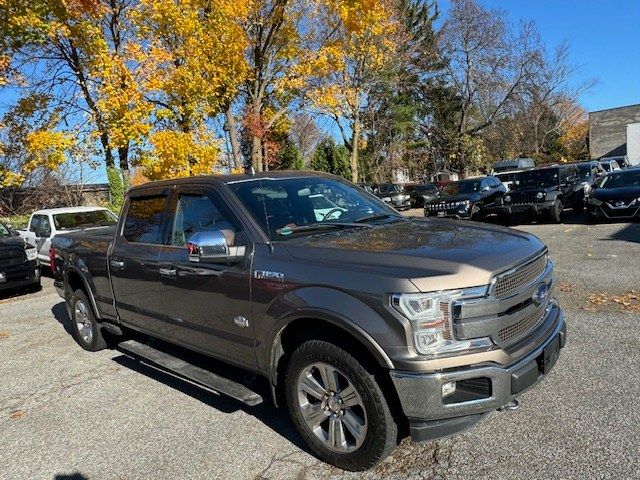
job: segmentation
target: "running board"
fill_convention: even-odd
[[[128,340],[119,343],[117,348],[125,353],[153,366],[158,366],[176,375],[187,379],[195,383],[235,399],[249,406],[254,406],[263,402],[262,396],[241,384],[218,375],[140,342],[133,340]]]

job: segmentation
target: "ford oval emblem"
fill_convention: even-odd
[[[533,302],[537,305],[541,305],[544,301],[548,295],[549,291],[547,284],[540,284],[534,293],[532,298]]]

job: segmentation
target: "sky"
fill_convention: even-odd
[[[576,81],[594,79],[598,82],[592,89],[581,96],[580,101],[587,111],[593,111],[635,104],[640,104],[640,0],[479,0],[482,5],[489,8],[499,8],[505,10],[511,22],[515,25],[521,19],[534,21],[549,51],[566,39],[571,46],[570,62],[579,68]],[[442,0],[438,3],[445,14],[448,9],[449,1]]]

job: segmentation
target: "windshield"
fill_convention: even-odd
[[[402,188],[400,185],[390,184],[383,184],[379,186],[379,193],[384,194],[389,194],[398,193],[402,192]]]
[[[558,185],[558,177],[559,169],[542,169],[540,170],[531,170],[518,174],[515,179],[515,183],[519,186],[544,187]]]
[[[116,216],[111,212],[107,210],[96,210],[94,211],[90,211],[66,213],[57,214],[53,215],[54,224],[57,230],[66,230],[99,226],[108,226],[115,225],[117,221]]]
[[[578,164],[577,166],[578,174],[580,178],[588,178],[591,176],[592,172],[592,168],[593,168],[591,164]]]
[[[4,224],[0,223],[0,238],[3,238],[11,236],[11,232],[9,230]]]
[[[465,181],[453,182],[447,183],[443,188],[443,192],[447,195],[453,195],[473,193],[474,192],[479,191],[481,180],[463,180]]]
[[[638,170],[629,171],[618,173],[610,174],[602,178],[599,184],[599,188],[614,188],[634,186],[640,186],[640,169]]]
[[[254,179],[228,183],[230,187],[262,227],[272,240],[286,240],[306,230],[294,231],[300,227],[336,225],[361,221],[367,217],[375,215],[392,216],[400,216],[396,211],[388,207],[374,196],[344,181],[320,177],[302,177],[298,178],[268,179]]]

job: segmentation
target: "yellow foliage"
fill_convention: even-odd
[[[219,142],[204,131],[194,133],[164,130],[151,133],[149,140],[152,150],[142,157],[140,164],[144,176],[150,180],[154,180],[210,174],[217,163],[220,150]]]
[[[26,147],[29,158],[23,165],[23,170],[26,174],[41,167],[53,170],[57,169],[66,159],[66,153],[73,147],[74,142],[70,135],[64,132],[45,130],[39,130],[28,134],[26,140]]]
[[[164,105],[160,116],[182,123],[188,123],[218,113],[236,93],[238,85],[245,79],[247,68],[244,56],[247,39],[241,23],[248,13],[248,0],[142,0],[132,16],[132,21],[138,27],[140,38],[138,43],[129,48],[128,54],[140,64],[139,72],[143,88]]]

